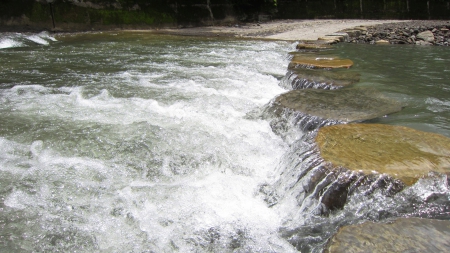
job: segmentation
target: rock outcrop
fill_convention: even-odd
[[[402,107],[400,103],[394,100],[387,98],[381,93],[373,89],[367,88],[346,88],[348,89],[328,90],[310,89],[298,90],[294,90],[280,95],[271,102],[268,110],[278,115],[282,112],[288,110],[299,113],[318,117],[324,120],[331,120],[342,123],[358,122],[375,118],[400,111]]]
[[[285,76],[280,82],[280,86],[289,90],[296,89],[304,89],[308,88],[323,89],[336,89],[346,87],[358,82],[359,82],[360,78],[360,74],[356,72],[346,71],[330,71],[310,69],[302,68],[295,68],[288,71]]]
[[[323,57],[307,55],[296,54],[292,59],[289,65],[288,69],[299,67],[315,69],[326,69],[345,68],[349,68],[353,65],[353,61],[349,59],[341,59],[337,57]]]
[[[316,140],[322,158],[337,167],[343,167],[351,170],[368,174],[374,173],[383,174],[387,174],[392,177],[399,179],[407,185],[411,185],[416,182],[419,178],[426,176],[431,171],[442,173],[450,174],[450,139],[442,135],[420,131],[405,127],[376,124],[350,124],[325,127],[319,129]]]
[[[450,242],[449,238],[450,232],[450,221],[446,220],[438,220],[414,218],[400,218],[392,223],[381,223],[367,222],[356,225],[345,226],[339,229],[338,233],[330,240],[327,247],[324,252],[329,253],[368,252],[450,252]]]
[[[345,32],[350,36],[349,41],[355,43],[361,43],[382,44],[378,41],[385,41],[385,43],[394,44],[405,44],[428,45],[450,46],[450,34],[449,30],[450,26],[450,22],[445,20],[441,21],[437,21],[415,20],[416,21],[394,23],[382,24],[369,27],[349,29],[340,32]]]

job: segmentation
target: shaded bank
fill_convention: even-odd
[[[153,1],[135,0],[92,0],[88,1],[72,0],[5,0],[0,3],[0,30],[37,30],[57,28],[70,31],[77,30],[101,30],[117,28],[129,29],[221,25],[235,25],[241,22],[265,21],[276,19],[333,19],[337,18],[344,19],[362,18],[367,19],[447,19],[450,15],[450,0],[431,0],[427,1],[417,0],[386,0],[382,1],[370,0],[275,0],[247,0],[243,1],[231,0],[157,0]]]

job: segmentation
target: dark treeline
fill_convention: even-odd
[[[355,18],[378,19],[450,19],[450,0],[278,0],[278,16],[284,18]]]
[[[0,28],[16,26],[40,28],[51,27],[54,20],[57,27],[70,30],[101,29],[111,27],[147,27],[234,24],[238,22],[251,22],[269,18],[274,19],[307,19],[336,18],[393,19],[450,19],[450,0],[0,0]]]

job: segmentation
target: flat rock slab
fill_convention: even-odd
[[[360,81],[360,74],[358,73],[345,70],[345,71],[336,70],[336,71],[330,70],[332,71],[317,69],[293,68],[295,69],[291,69],[289,73],[296,76],[298,81],[302,81],[304,83],[313,84],[312,87],[319,86],[330,86],[330,88],[340,88],[349,86]],[[298,85],[292,85],[295,90],[303,87],[295,88],[294,87]]]
[[[368,222],[361,224],[342,227],[334,237],[329,242],[328,247],[324,252],[332,253],[363,252],[450,252],[450,221],[446,220],[437,220],[414,218],[399,218],[393,223],[378,223]]]
[[[442,135],[420,131],[406,127],[377,124],[350,124],[346,125],[337,125],[320,128],[317,135],[316,140],[322,158],[337,167],[344,167],[351,170],[360,171],[366,174],[376,173],[387,174],[402,181],[407,185],[412,185],[421,177],[425,176],[431,171],[442,173],[450,174],[450,139]]]
[[[304,43],[300,43],[298,44],[297,44],[296,48],[300,50],[320,50],[331,49],[332,47],[331,45],[327,44],[320,44]]]
[[[292,59],[289,65],[289,68],[297,67],[312,68],[330,69],[341,68],[349,68],[353,66],[353,62],[349,59],[341,59],[337,57],[327,56],[316,56],[296,54]]]
[[[273,111],[288,109],[301,113],[343,123],[357,122],[372,119],[392,113],[400,111],[402,107],[400,103],[394,100],[384,97],[382,93],[370,88],[348,88],[346,89],[329,90],[315,89],[292,90],[276,97],[271,106],[275,107]]]

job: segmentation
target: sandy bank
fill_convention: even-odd
[[[292,41],[299,40],[314,40],[325,35],[336,32],[343,29],[358,26],[379,25],[377,24],[404,22],[399,20],[277,20],[259,24],[258,23],[230,26],[222,26],[200,27],[191,28],[169,29],[161,29],[156,32],[168,34],[194,36],[221,36],[247,38],[258,39],[267,39]]]

